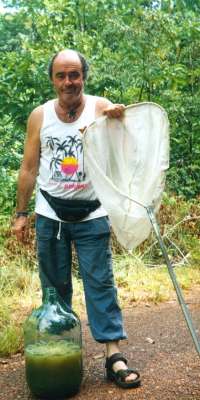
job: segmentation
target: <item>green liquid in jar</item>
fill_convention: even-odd
[[[68,341],[63,340],[58,342],[41,342],[27,346],[25,350],[26,374],[27,384],[34,395],[48,398],[60,398],[72,396],[78,392],[82,378],[82,354],[81,349],[78,345]]]

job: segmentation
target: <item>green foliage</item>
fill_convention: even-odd
[[[168,190],[190,198],[200,194],[200,142],[199,127],[200,89],[199,80],[200,72],[199,59],[200,53],[199,2],[187,0],[161,1],[102,0],[86,2],[85,0],[69,0],[65,2],[61,0],[34,0],[30,2],[23,0],[4,0],[4,4],[10,7],[7,13],[0,15],[0,49],[1,53],[0,66],[1,79],[0,83],[1,95],[0,101],[1,125],[1,144],[5,150],[0,157],[0,188],[5,188],[5,194],[1,194],[2,212],[8,212],[14,204],[15,176],[20,164],[27,118],[31,110],[54,95],[47,73],[48,62],[54,53],[61,49],[69,47],[81,51],[89,61],[91,67],[90,76],[85,90],[89,93],[107,97],[113,101],[128,104],[145,101],[157,102],[165,108],[168,113],[171,127],[171,162],[167,180]]]

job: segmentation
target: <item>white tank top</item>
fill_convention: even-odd
[[[97,98],[93,96],[87,95],[84,109],[78,120],[71,123],[66,123],[60,120],[57,115],[55,109],[55,99],[46,102],[43,106],[43,122],[40,133],[41,150],[39,172],[37,179],[36,201],[35,212],[39,214],[55,220],[60,220],[41,193],[39,189],[43,189],[53,196],[65,199],[82,199],[93,200],[97,197],[85,167],[82,139],[80,130],[90,125],[95,119],[95,108]],[[91,213],[83,221],[108,215],[101,205],[98,209]]]

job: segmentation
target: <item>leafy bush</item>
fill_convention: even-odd
[[[63,48],[74,48],[82,52],[89,61],[91,68],[90,76],[86,86],[86,92],[110,98],[114,102],[129,104],[146,101],[153,101],[163,106],[169,114],[171,138],[171,157],[166,190],[192,199],[200,194],[200,129],[199,112],[200,104],[199,63],[200,38],[199,23],[199,5],[198,1],[188,2],[154,2],[110,0],[92,1],[88,2],[73,0],[67,2],[50,0],[45,2],[36,0],[30,1],[3,0],[11,7],[6,14],[0,14],[0,47],[1,55],[0,64],[1,82],[0,115],[1,119],[0,136],[1,153],[0,158],[0,182],[1,196],[0,201],[2,213],[10,213],[15,202],[15,177],[22,157],[25,127],[27,118],[32,109],[54,96],[47,72],[48,63],[53,54]]]

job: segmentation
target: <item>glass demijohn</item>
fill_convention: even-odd
[[[45,289],[44,294],[44,300],[42,306],[32,312],[26,320],[24,325],[25,358],[26,376],[26,380],[31,391],[35,396],[52,399],[66,398],[72,396],[78,392],[81,384],[82,376],[82,347],[81,326],[80,321],[76,314],[68,308],[57,292],[55,288],[50,287]]]

